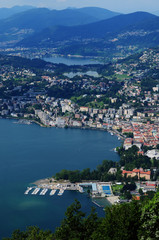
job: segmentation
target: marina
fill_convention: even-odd
[[[31,195],[35,195],[39,194],[40,196],[44,196],[49,190],[49,196],[54,196],[54,195],[58,196],[62,196],[64,194],[65,190],[70,191],[75,191],[81,193],[88,193],[88,188],[92,199],[92,202],[98,206],[99,207],[103,207],[103,204],[98,203],[96,200],[99,199],[107,199],[109,202],[109,198],[112,205],[116,201],[118,200],[116,198],[114,202],[114,197],[112,190],[110,182],[90,182],[72,183],[68,182],[70,181],[59,182],[52,178],[53,179],[43,179],[36,182],[36,186],[31,188],[32,187],[28,187],[24,194],[26,194],[30,193]],[[55,193],[58,191],[56,195]]]

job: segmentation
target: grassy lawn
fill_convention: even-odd
[[[120,74],[115,74],[115,78],[116,77],[118,81],[122,81],[126,79],[130,79],[130,76],[129,76],[125,74],[119,75]]]
[[[130,79],[131,77],[126,74],[121,74],[123,75],[118,74],[114,74],[110,76],[106,76],[104,77],[110,80],[116,79],[116,81],[120,81],[118,82],[125,80],[126,79]]]
[[[117,192],[121,190],[122,189],[124,185],[123,184],[119,185],[115,184],[117,185],[113,185],[111,186],[113,191],[113,192]]]

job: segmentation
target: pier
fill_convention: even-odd
[[[32,189],[32,187],[28,187],[24,194],[27,195]]]
[[[44,188],[40,193],[40,195],[45,195],[48,190],[49,189]]]
[[[99,205],[96,201],[92,201],[93,203],[99,207],[103,207],[103,205]]]
[[[65,190],[74,191],[78,191],[79,193],[83,193],[89,189],[90,195],[94,204],[95,204],[99,207],[104,207],[99,204],[98,204],[95,199],[100,198],[100,199],[105,198],[107,198],[108,201],[114,204],[117,200],[113,194],[110,182],[106,182],[90,181],[85,182],[71,183],[68,181],[54,181],[53,178],[51,182],[47,179],[42,179],[44,180],[40,180],[35,183],[33,183],[37,185],[34,187],[28,187],[24,194],[32,193],[30,194],[33,195],[37,195],[44,196],[49,190],[49,196],[61,196],[63,195]]]
[[[35,195],[40,191],[40,188],[35,188],[35,190],[30,194]]]

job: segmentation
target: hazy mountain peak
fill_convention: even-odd
[[[19,13],[35,8],[35,7],[27,5],[23,5],[25,6],[16,6],[9,8],[0,8],[0,19],[3,19],[8,18],[15,14]]]

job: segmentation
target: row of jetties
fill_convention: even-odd
[[[38,188],[28,187],[26,191],[25,190],[24,194],[27,195],[30,193],[33,195],[35,195],[39,193],[39,195],[45,195],[48,191],[50,189],[44,188],[45,189]],[[55,194],[57,190],[56,189],[52,189],[49,194],[51,196]],[[61,196],[64,192],[64,189],[60,189],[57,195]]]

